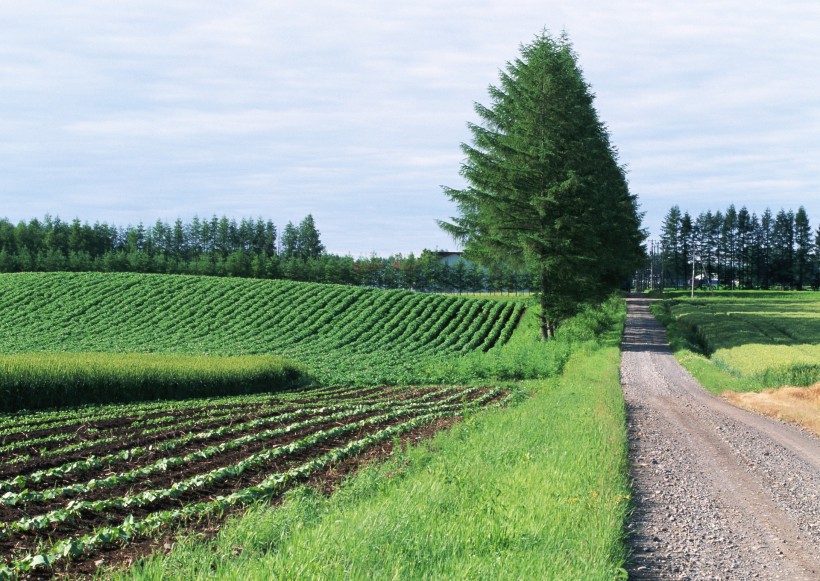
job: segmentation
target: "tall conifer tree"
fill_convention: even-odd
[[[566,35],[554,40],[546,31],[521,48],[520,57],[501,70],[499,85],[489,87],[490,106],[474,105],[482,124],[468,124],[474,145],[462,144],[466,159],[460,172],[470,185],[464,189],[444,188],[445,194],[456,203],[460,215],[439,225],[464,245],[467,256],[488,265],[499,260],[530,271],[536,281],[541,304],[541,337],[551,336],[558,320],[573,313],[581,302],[599,300],[610,288],[621,286],[643,259],[643,238],[636,198],[629,192],[626,179],[608,135],[593,106],[593,96],[576,62],[576,56]]]

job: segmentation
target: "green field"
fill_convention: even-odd
[[[712,391],[759,391],[766,388],[788,385],[807,386],[820,381],[820,294],[812,292],[736,292],[701,295],[693,300],[680,296],[652,306],[656,315],[668,328],[670,342],[684,364]]]
[[[168,559],[135,568],[134,574],[152,577],[348,578],[368,574],[392,577],[608,579],[620,577],[626,556],[622,533],[628,505],[624,412],[618,377],[617,345],[625,314],[624,301],[615,298],[564,323],[553,342],[539,342],[536,311],[521,300],[482,299],[315,284],[160,275],[51,273],[0,275],[0,387],[9,399],[28,397],[29,406],[148,398],[156,401],[0,413],[0,574],[93,573],[98,555],[136,540],[189,531],[190,535]],[[329,497],[319,494],[364,457],[382,458],[392,450],[390,459],[341,484],[341,494]],[[469,418],[427,445],[405,448],[400,439],[426,436],[460,418]],[[212,543],[200,533],[216,528],[226,513],[249,510]],[[203,393],[270,392],[208,399],[187,399]]]
[[[35,352],[0,355],[0,412],[94,403],[123,402],[156,399],[175,399],[290,389],[311,383],[311,379],[300,364],[272,355],[254,355],[232,356],[128,353],[62,352]]]
[[[160,275],[80,273],[25,273],[0,275],[0,353],[55,352],[76,352],[208,354],[229,355],[276,354],[304,364],[319,384],[370,385],[424,383],[464,380],[464,375],[475,375],[477,362],[461,361],[468,355],[502,347],[509,339],[526,307],[523,301],[503,301],[357,287],[264,280]],[[526,373],[512,370],[509,375]]]

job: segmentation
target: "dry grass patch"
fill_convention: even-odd
[[[741,393],[726,391],[722,395],[731,402],[740,407],[754,411],[785,421],[798,424],[820,435],[820,382],[808,387],[785,387],[774,389],[768,389],[758,393],[751,392]]]

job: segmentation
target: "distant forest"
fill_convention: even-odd
[[[655,276],[661,278],[664,287],[688,287],[691,283],[694,256],[696,286],[749,289],[771,289],[775,288],[799,290],[810,288],[820,289],[820,228],[813,233],[806,210],[802,206],[796,212],[782,209],[775,215],[767,208],[760,217],[743,207],[738,211],[733,204],[724,211],[700,213],[695,219],[676,205],[669,210],[663,222],[659,253],[650,252]]]
[[[461,260],[450,266],[434,251],[424,250],[418,258],[412,254],[380,257],[374,255],[357,258],[328,254],[322,242],[311,214],[297,225],[289,222],[280,234],[271,219],[230,219],[226,216],[203,219],[195,217],[188,223],[178,219],[172,224],[161,220],[147,227],[141,223],[122,227],[99,222],[92,224],[75,219],[69,223],[48,215],[15,224],[4,218],[0,219],[0,272],[65,271],[135,272],[266,278],[445,292],[498,291],[514,292],[529,288],[529,278],[501,264],[486,270]]]

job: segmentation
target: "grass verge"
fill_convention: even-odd
[[[760,382],[748,377],[740,377],[716,365],[707,355],[708,349],[706,340],[695,326],[691,325],[685,320],[674,316],[671,309],[671,303],[666,301],[659,301],[650,305],[650,310],[658,321],[665,327],[669,344],[677,360],[685,368],[711,393],[720,394],[726,391],[736,392],[761,391],[765,386]]]
[[[820,433],[820,383],[815,383],[820,375],[820,367],[817,363],[818,344],[818,302],[816,297],[796,296],[785,292],[737,296],[723,296],[688,301],[670,300],[654,303],[651,309],[656,318],[666,327],[668,340],[677,360],[710,392],[721,396],[737,406],[781,420],[800,425],[816,433]]]
[[[259,507],[223,526],[216,539],[208,541],[193,536],[181,541],[173,551],[135,566],[124,576],[134,579],[272,579],[429,578],[468,579],[624,579],[626,552],[622,533],[629,506],[624,405],[618,375],[619,351],[611,335],[607,347],[581,347],[569,358],[561,376],[524,383],[535,395],[514,407],[493,413],[473,416],[424,445],[397,451],[387,463],[363,470],[328,498],[304,486],[289,494],[280,508]]]

